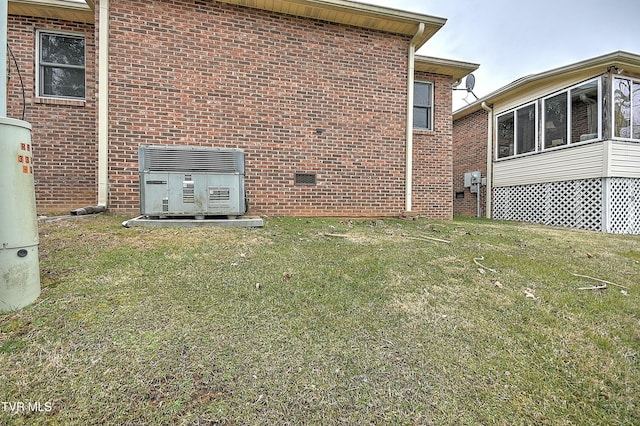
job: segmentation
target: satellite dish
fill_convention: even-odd
[[[470,74],[466,77],[465,82],[465,86],[467,91],[472,92],[475,86],[475,76],[472,74]]]
[[[465,89],[459,89],[456,87],[460,84],[460,80],[456,80],[453,84],[452,90],[464,90],[468,93],[471,93],[478,101],[478,97],[473,92],[473,90],[475,86],[475,76],[472,74],[468,74],[465,80]],[[464,100],[466,101],[466,97]]]

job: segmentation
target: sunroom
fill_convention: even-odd
[[[640,234],[640,57],[623,52],[616,53],[538,75],[526,77],[512,85],[510,93],[506,92],[493,103],[493,124],[492,187],[492,217],[496,219],[516,220],[614,233]]]

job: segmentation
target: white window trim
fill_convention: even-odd
[[[633,138],[633,132],[634,128],[633,119],[633,86],[638,85],[640,86],[640,80],[627,76],[615,76],[610,80],[611,104],[611,123],[610,121],[611,129],[611,135],[612,139],[616,140],[627,141],[632,141],[636,142],[639,140]],[[631,106],[630,117],[630,136],[632,137],[626,138],[615,135],[615,97],[614,99],[615,88],[614,83],[616,79],[621,79],[630,81],[632,85],[630,89]]]
[[[570,145],[577,145],[591,142],[603,139],[603,101],[602,78],[595,78],[583,82],[571,88],[570,90],[576,87],[579,87],[594,81],[597,83],[598,96],[597,97],[597,136],[596,138],[583,141],[579,142],[570,143]]]
[[[503,112],[496,116],[494,125],[495,133],[494,161],[500,161],[531,155],[540,152],[539,123],[539,106],[537,101],[532,101],[518,106]],[[518,153],[517,122],[517,110],[533,105],[534,105],[535,121],[535,143],[534,150],[526,153],[516,154],[504,157],[498,157],[498,152],[499,148],[498,143],[498,119],[503,116],[513,112],[514,122],[513,134],[514,140],[514,153]]]
[[[569,88],[563,89],[565,90],[558,91],[546,96],[541,99],[541,120],[540,125],[542,133],[540,143],[540,152],[548,151],[565,147],[570,145],[569,140],[570,140],[569,136],[571,133],[570,125],[571,109],[571,102],[569,94]],[[562,94],[565,95],[567,101],[566,118],[565,117],[566,125],[564,140],[566,142],[555,147],[546,148],[546,137],[547,139],[546,130],[547,117],[546,108],[546,103],[548,99],[555,97]]]
[[[52,99],[78,101],[82,102],[86,101],[87,93],[87,43],[86,45],[87,38],[85,34],[80,32],[65,31],[61,30],[36,29],[35,58],[35,97],[39,99]],[[40,52],[41,34],[49,34],[75,37],[84,39],[85,43],[84,54],[84,66],[80,68],[85,70],[84,97],[55,96],[45,95],[42,94],[41,85]]]
[[[600,77],[589,79],[559,91],[553,93],[542,98],[542,119],[540,123],[542,127],[542,136],[540,139],[539,152],[550,151],[565,148],[569,146],[575,146],[592,142],[602,140],[602,110],[603,104],[602,81]],[[595,81],[597,83],[598,99],[597,103],[598,107],[597,118],[598,116],[598,129],[596,138],[577,142],[571,142],[571,136],[572,132],[571,121],[572,112],[571,91],[581,86],[582,86]],[[546,113],[544,107],[546,100],[563,93],[567,93],[567,136],[566,134],[567,143],[554,147],[545,148],[546,136],[544,128],[546,121]],[[614,85],[612,81],[610,85]]]
[[[419,127],[415,126],[415,116],[414,118],[413,129],[421,131],[433,131],[435,126],[434,125],[434,108],[435,90],[435,86],[434,82],[430,81],[422,80],[414,80],[414,92],[415,90],[415,85],[419,83],[422,84],[427,84],[431,86],[430,94],[430,98],[431,104],[429,107],[429,119],[430,127]],[[418,107],[423,109],[424,107],[416,104],[414,96],[414,101],[412,107],[414,108]]]
[[[530,102],[522,104],[508,110],[506,110],[495,116],[494,121],[494,161],[503,161],[544,152],[567,148],[567,147],[587,144],[603,140],[603,92],[602,88],[603,82],[601,77],[595,77],[578,83],[558,91],[554,92]],[[536,135],[536,146],[535,150],[527,153],[517,154],[499,158],[498,155],[498,119],[502,116],[510,113],[514,113],[514,152],[517,152],[517,115],[516,111],[531,104],[535,104],[535,111],[537,124],[535,129]],[[571,128],[571,91],[577,88],[593,82],[597,83],[598,96],[597,127],[598,125],[597,137],[592,139],[576,142],[570,142]],[[566,93],[568,102],[567,109],[567,143],[556,147],[545,148],[545,126],[546,120],[544,107],[546,100],[563,93]],[[632,81],[636,84],[640,85],[640,80],[627,77],[619,77]],[[615,117],[612,115],[611,123],[613,130]],[[615,139],[638,141],[636,139],[618,138]],[[611,104],[612,112],[614,107],[612,100]],[[609,83],[613,88],[613,80]]]

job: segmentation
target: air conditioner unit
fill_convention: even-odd
[[[200,220],[206,216],[242,216],[246,211],[244,180],[245,173],[244,164],[244,152],[239,149],[228,149],[204,147],[139,145],[139,165],[141,214],[149,217],[193,216]]]

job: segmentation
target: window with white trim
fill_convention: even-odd
[[[593,80],[578,86],[570,90],[571,102],[570,128],[571,134],[570,143],[576,143],[598,139],[600,136],[600,122],[601,122],[599,86],[599,80]]]
[[[413,117],[413,127],[416,129],[420,129],[433,130],[433,83],[427,82],[420,82],[416,81],[414,84],[414,94]]]
[[[497,117],[497,157],[502,158],[536,151],[537,129],[537,108],[535,103],[531,103],[518,108],[509,112],[502,114]]]
[[[37,96],[42,97],[85,100],[85,37],[81,35],[40,30],[37,33]]]
[[[572,143],[577,143],[595,140],[601,138],[600,80],[596,79],[573,87],[543,99],[543,114],[542,127],[544,143],[544,149],[554,148]]]
[[[496,116],[496,160],[540,151],[577,143],[594,141],[602,138],[602,119],[601,78],[595,78],[508,111]],[[640,83],[634,86],[635,106],[632,112],[626,105],[631,105],[633,101],[628,93],[631,93],[627,83],[619,83],[620,107],[616,110],[620,118],[620,127],[631,126],[631,118],[624,117],[635,117],[636,129],[640,137]]]
[[[544,108],[543,129],[544,149],[552,148],[568,144],[568,138],[567,134],[568,128],[567,124],[568,108],[568,92],[566,91],[544,99],[543,102]]]
[[[625,78],[621,78],[615,77],[613,83],[613,103],[614,137],[625,138],[640,139],[640,82]]]

